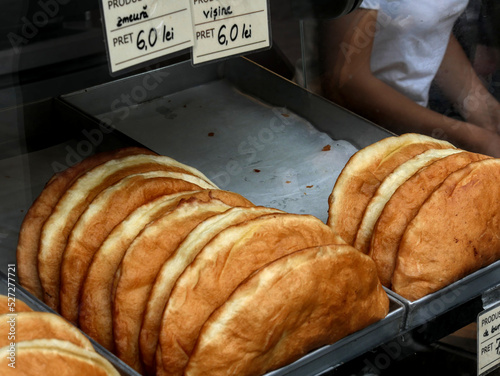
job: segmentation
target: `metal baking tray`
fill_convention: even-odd
[[[130,77],[61,97],[61,103],[79,112],[89,120],[87,132],[94,132],[96,141],[105,128],[124,135],[161,154],[166,155],[199,169],[221,188],[242,194],[255,204],[273,207],[294,213],[311,214],[325,221],[327,217],[327,201],[337,177],[351,155],[362,147],[388,136],[388,132],[359,117],[319,97],[243,58],[195,67],[188,62]]]
[[[12,268],[12,275],[3,273],[5,272],[0,271],[0,294],[7,296],[16,300],[22,301],[35,311],[56,313],[41,301],[35,298],[27,291],[16,282],[15,269],[15,265]],[[97,352],[108,360],[118,371],[122,376],[141,376],[137,372],[119,359],[113,354],[82,332],[91,342]]]

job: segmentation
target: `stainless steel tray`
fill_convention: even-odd
[[[386,131],[349,112],[322,99],[244,59],[237,59],[195,68],[188,62],[121,80],[64,96],[61,100],[94,121],[94,134],[99,133],[99,122],[161,154],[169,156],[201,170],[221,188],[240,193],[256,204],[278,208],[288,212],[311,214],[325,221],[327,217],[327,201],[337,176],[351,155],[360,148],[389,135]]]

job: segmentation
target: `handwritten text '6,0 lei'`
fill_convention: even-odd
[[[251,24],[247,24],[243,23],[242,25],[237,25],[239,24],[235,23],[230,26],[222,25],[218,28],[217,37],[218,43],[223,46],[227,46],[231,43],[236,43],[243,40],[249,39],[252,37],[252,33]]]
[[[166,43],[174,40],[174,28],[164,25],[159,28],[152,27],[148,31],[142,30],[137,33],[136,43],[136,47],[140,50],[146,51],[150,48],[154,48],[159,43]]]

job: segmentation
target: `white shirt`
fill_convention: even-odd
[[[360,7],[378,10],[377,23],[371,60],[371,70],[375,76],[422,106],[427,106],[429,90],[432,82],[444,56],[454,23],[467,6],[468,0],[364,0]]]

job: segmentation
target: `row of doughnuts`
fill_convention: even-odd
[[[434,292],[499,259],[500,255],[500,160],[456,148],[448,142],[417,134],[405,134],[384,139],[358,151],[345,166],[336,183],[329,199],[329,212],[328,225],[338,232],[347,243],[369,256],[375,261],[381,283],[409,301],[414,301]]]
[[[97,154],[54,176],[31,206],[22,225],[17,252],[19,281],[25,288],[140,373],[155,375],[262,374],[290,363],[316,348],[333,342],[387,316],[389,300],[378,278],[373,260],[345,243],[332,228],[313,216],[287,213],[277,209],[257,206],[235,192],[221,190],[200,171],[167,157],[136,147]]]

